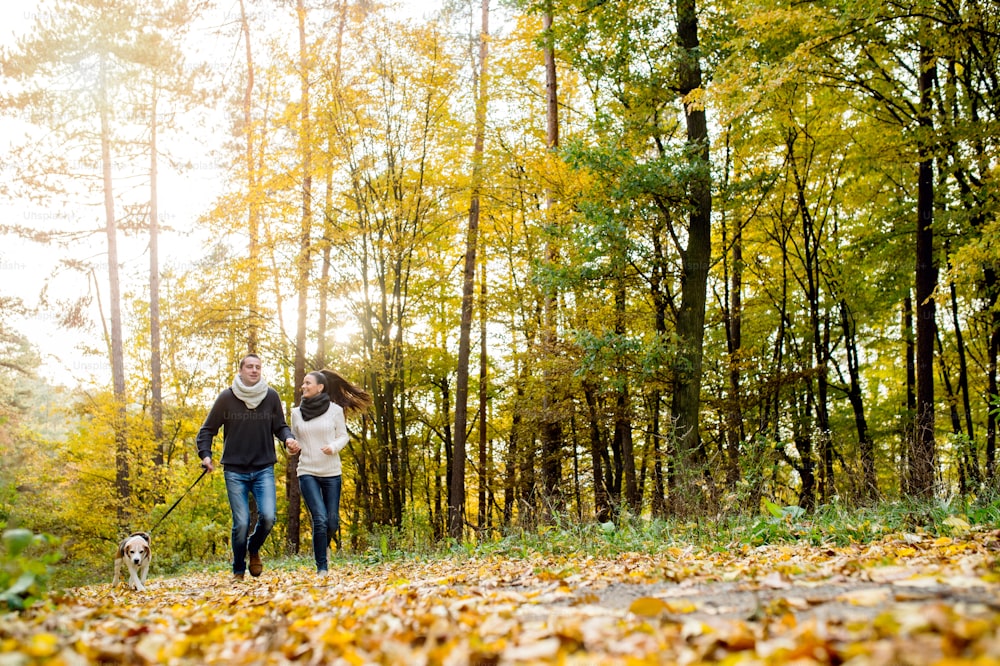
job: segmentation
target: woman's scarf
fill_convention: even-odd
[[[241,378],[238,374],[234,380],[232,385],[232,389],[237,398],[244,402],[248,409],[254,409],[265,399],[269,387],[266,381],[262,378],[255,384],[251,386],[247,386],[242,382]]]
[[[328,410],[331,403],[329,393],[321,392],[316,395],[302,398],[300,405],[300,413],[304,421],[308,421],[323,414]]]

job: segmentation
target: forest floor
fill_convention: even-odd
[[[397,560],[368,565],[348,559],[336,560],[328,578],[318,578],[308,568],[271,563],[260,577],[234,582],[225,571],[150,578],[148,591],[140,593],[107,584],[71,589],[20,615],[0,616],[0,666],[31,664],[444,664],[841,664],[955,664],[1000,665],[1000,532],[972,532],[954,537],[896,533],[871,543],[841,546],[797,544],[733,547],[729,550],[674,546],[655,553],[628,552],[612,556],[532,554]]]

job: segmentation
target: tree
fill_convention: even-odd
[[[456,380],[454,443],[451,480],[451,491],[449,495],[449,535],[456,540],[461,540],[465,521],[465,480],[468,400],[469,394],[469,361],[471,350],[471,328],[476,266],[476,257],[480,216],[480,205],[488,94],[488,68],[489,0],[481,0],[481,27],[479,37],[479,54],[473,88],[476,101],[476,113],[469,209],[464,260],[461,318]]]
[[[257,184],[258,178],[258,150],[255,144],[256,124],[253,114],[253,99],[255,79],[255,68],[251,40],[250,23],[246,8],[245,0],[239,0],[241,33],[244,43],[246,70],[246,76],[242,106],[243,116],[241,129],[244,140],[245,176],[247,180],[246,187],[247,223],[249,243],[248,252],[250,265],[255,266],[259,263],[260,197]],[[258,324],[259,280],[256,269],[248,272],[250,278],[248,288],[248,319],[249,325],[246,350],[250,353],[258,353]]]
[[[3,381],[0,390],[0,421],[5,425],[0,432],[0,450],[7,462],[4,473],[0,474],[0,487],[6,488],[14,482],[9,473],[23,466],[11,463],[18,456],[19,430],[29,412],[29,392],[27,388],[37,382],[36,371],[40,359],[28,340],[14,329],[9,319],[13,316],[26,312],[23,303],[18,299],[0,294],[0,377]],[[0,519],[9,524],[10,507],[5,500],[0,503]]]
[[[447,341],[453,341],[441,321],[453,322],[451,301],[440,297],[443,284],[453,283],[453,260],[440,261],[456,243],[452,191],[445,183],[460,179],[458,166],[466,161],[457,153],[464,124],[454,114],[463,98],[452,95],[457,68],[447,36],[437,25],[415,29],[354,7],[348,18],[342,62],[322,62],[313,91],[316,143],[327,146],[335,183],[326,233],[331,245],[330,271],[341,298],[345,323],[357,325],[360,369],[375,400],[370,444],[360,450],[358,465],[364,480],[358,487],[362,509],[375,524],[402,525],[410,491],[414,440],[409,432],[421,415],[423,400],[438,401],[420,393],[429,370],[420,361],[440,330]],[[413,326],[430,322],[426,336]],[[440,413],[434,415],[435,425],[439,425]]]
[[[702,84],[701,56],[698,32],[698,10],[695,0],[678,0],[676,4],[677,38],[679,48],[677,65],[678,89],[686,121],[688,154],[693,175],[688,187],[690,212],[688,217],[687,242],[682,261],[681,302],[677,317],[677,334],[680,344],[673,384],[672,414],[678,450],[677,461],[685,470],[693,462],[695,470],[705,462],[699,427],[706,298],[711,249],[712,181],[709,136]],[[675,498],[689,497],[695,487],[693,478],[686,474]]]
[[[310,81],[313,71],[306,29],[307,11],[303,0],[297,0],[296,8],[299,40],[299,78],[300,88],[299,111],[299,158],[301,162],[301,218],[296,269],[297,315],[293,381],[295,400],[297,403],[301,396],[301,386],[306,373],[306,338],[312,249],[313,149],[312,124],[310,102]],[[301,494],[299,489],[297,473],[297,458],[291,457],[286,467],[286,487],[288,500],[286,546],[289,552],[298,554],[300,537]]]
[[[45,11],[37,12],[31,35],[18,43],[16,53],[6,55],[3,73],[21,80],[25,86],[12,105],[28,114],[34,123],[56,130],[47,140],[60,146],[46,160],[38,151],[44,144],[31,142],[21,150],[29,151],[38,172],[24,174],[24,182],[39,197],[46,188],[49,193],[86,199],[91,192],[100,193],[103,207],[103,231],[106,239],[109,322],[107,345],[115,406],[113,423],[116,457],[116,490],[119,498],[118,519],[123,526],[128,522],[127,502],[130,492],[125,380],[115,183],[116,120],[121,90],[135,73],[136,52],[141,46],[135,20],[139,13],[135,5],[127,4],[113,7],[87,0],[54,0]],[[101,175],[95,182],[84,166],[96,153]],[[85,181],[81,188],[65,186],[77,178]]]
[[[163,464],[163,415],[161,347],[159,231],[159,213],[158,176],[159,162],[157,136],[159,130],[158,111],[158,91],[154,83],[150,98],[150,137],[149,142],[150,164],[149,246],[150,342],[151,415],[153,423],[153,437],[157,446],[156,463]]]
[[[557,512],[562,508],[561,489],[563,445],[562,419],[558,407],[555,376],[551,369],[550,364],[546,364],[546,372],[549,378],[545,383],[546,392],[543,397],[542,464],[544,495],[550,511]],[[553,17],[552,1],[547,1],[542,6],[542,26],[546,100],[546,148],[555,154],[559,149],[559,114],[558,85],[554,39],[552,27]],[[543,305],[541,342],[542,354],[547,358],[557,358],[559,345],[557,328],[558,300],[555,285],[549,284],[544,298]],[[554,194],[550,189],[546,192],[543,206],[546,226],[557,224]],[[558,265],[558,247],[553,236],[548,236],[545,252],[546,261],[553,266]]]
[[[319,284],[319,296],[317,330],[317,343],[316,362],[318,367],[326,367],[329,317],[329,302],[331,294],[331,262],[333,238],[336,232],[334,220],[338,213],[334,208],[334,176],[337,166],[332,157],[332,135],[327,135],[327,149],[330,155],[324,169],[321,169],[325,178],[324,203],[323,208],[323,235],[321,241],[321,272]],[[333,60],[330,74],[331,84],[335,89],[340,87],[343,52],[344,35],[347,25],[347,16],[348,4],[347,0],[340,0],[337,6],[336,29],[336,39]]]
[[[932,89],[935,77],[930,50],[924,42],[919,45],[919,100],[918,123],[922,131],[922,143],[918,149],[920,160],[918,165],[915,288],[916,304],[916,367],[917,397],[915,431],[909,454],[909,486],[911,493],[928,499],[934,495],[935,483],[936,453],[935,449],[934,343],[936,335],[936,320],[935,293],[937,286],[937,268],[935,258],[933,225],[934,213],[934,171],[929,134],[933,131],[932,110]]]
[[[251,50],[227,109],[233,121],[231,179],[203,219],[214,240],[188,258],[184,270],[156,269],[160,198],[124,190],[119,175],[158,172],[171,126],[158,115],[180,94],[165,72],[144,63],[124,27],[108,75],[115,223],[126,242],[150,213],[150,298],[122,283],[122,334],[129,427],[130,492],[140,500],[153,437],[146,434],[149,379],[142,373],[161,333],[164,466],[203,414],[201,391],[228,383],[231,367],[251,340],[278,368],[273,384],[290,403],[309,363],[332,364],[362,379],[377,401],[372,420],[361,421],[345,451],[345,511],[356,546],[373,524],[392,546],[465,534],[472,519],[486,535],[501,491],[504,526],[532,527],[551,508],[578,519],[758,510],[764,500],[811,509],[825,502],[851,503],[939,489],[981,492],[974,471],[995,469],[997,298],[997,17],[976,3],[677,4],[561,0],[520,2],[527,15],[497,22],[476,68],[460,64],[471,40],[448,25],[471,14],[443,14],[427,24],[394,22],[378,3],[285,4],[259,26],[249,1],[233,25]],[[81,505],[110,507],[113,440],[114,392],[88,391],[78,427],[59,451],[78,483],[67,519],[82,519]],[[100,117],[91,97],[79,132],[63,132],[57,121],[77,110],[63,100],[52,136],[93,136],[80,152],[99,162]],[[175,531],[179,541],[195,545],[220,519],[214,507],[200,507]],[[91,193],[58,194],[75,210],[103,205],[103,171],[79,169],[73,175],[93,178]],[[948,407],[952,420],[921,429],[934,440],[920,441],[914,425],[933,408]],[[289,494],[287,543],[293,542],[298,514]],[[469,363],[479,325],[479,385]],[[948,307],[926,316],[947,285]],[[295,477],[290,465],[279,480],[292,493]],[[67,178],[35,181],[73,191]],[[708,115],[724,133],[710,143]],[[486,96],[496,115],[477,115]],[[917,238],[923,259],[917,298]],[[101,277],[98,306],[110,310]],[[465,74],[479,77],[472,96]]]
[[[174,124],[172,120],[178,112],[202,104],[205,98],[198,89],[198,81],[205,73],[199,68],[188,68],[181,45],[190,21],[196,17],[202,8],[185,0],[178,0],[167,5],[157,4],[145,6],[140,18],[146,27],[137,38],[132,59],[139,67],[141,78],[139,97],[146,97],[146,105],[138,108],[134,116],[139,124],[148,124],[149,190],[148,215],[149,264],[150,407],[155,447],[154,457],[158,468],[164,459],[163,394],[161,329],[162,325],[160,308],[161,294],[159,175],[162,152],[160,134]],[[163,105],[174,104],[173,112],[163,112]]]

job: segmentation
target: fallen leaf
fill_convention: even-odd
[[[875,589],[853,590],[840,595],[836,599],[841,602],[847,603],[855,606],[870,607],[875,607],[887,601],[890,597],[890,590],[882,588]]]
[[[951,528],[955,534],[962,535],[968,533],[971,529],[971,525],[965,520],[958,516],[953,515],[946,518],[943,523]]]
[[[145,595],[98,584],[54,594],[50,605],[19,615],[0,615],[0,664],[194,664],[244,666],[269,663],[394,664],[612,664],[616,665],[724,663],[731,664],[838,663],[923,666],[968,663],[996,666],[1000,647],[1000,584],[993,534],[973,531],[942,540],[927,536],[908,544],[897,534],[875,542],[842,546],[790,544],[705,550],[693,546],[607,556],[528,553],[521,557],[471,557],[391,561],[370,566],[341,560],[321,582],[308,569],[267,569],[262,577],[231,585],[227,571],[152,579]]]
[[[790,582],[778,572],[771,572],[759,581],[762,586],[772,589],[786,589],[792,586]]]
[[[629,607],[629,612],[641,617],[657,617],[670,611],[666,602],[659,598],[653,597],[641,597],[632,602]]]

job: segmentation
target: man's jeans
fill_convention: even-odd
[[[312,523],[314,555],[318,571],[326,571],[328,567],[327,552],[331,538],[339,545],[339,507],[342,485],[342,476],[322,477],[310,475],[303,475],[298,478],[302,496],[310,512]]]
[[[276,521],[276,489],[273,466],[258,471],[246,473],[225,470],[224,474],[228,496],[233,518],[232,536],[233,562],[233,574],[243,574],[246,569],[246,552],[255,553],[259,552]],[[249,497],[252,493],[257,506],[258,520],[251,533],[250,529],[250,518]]]

